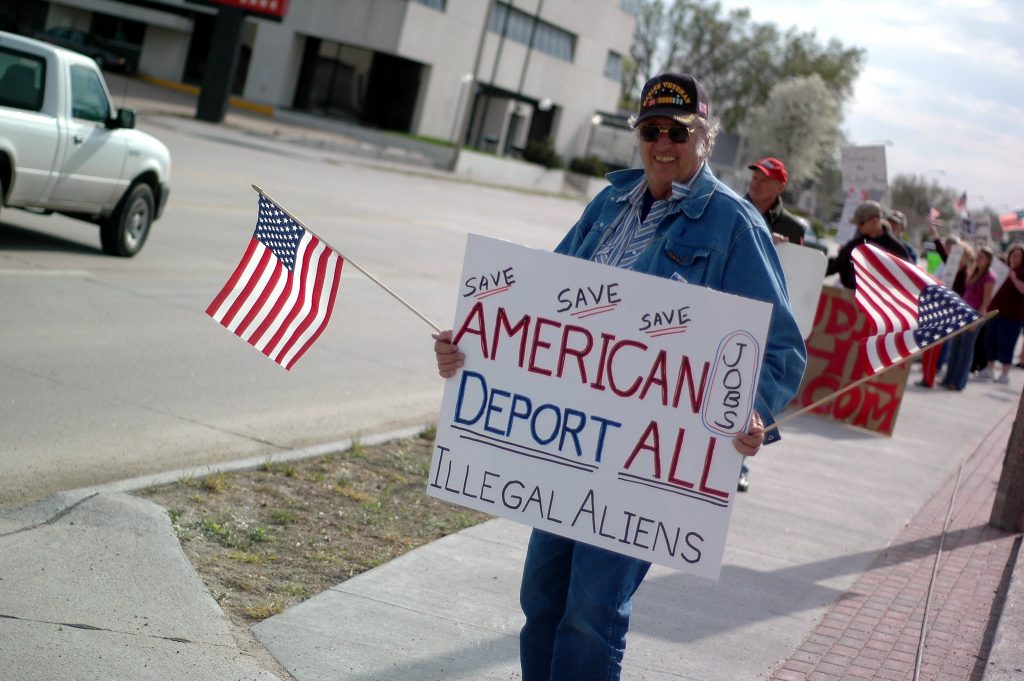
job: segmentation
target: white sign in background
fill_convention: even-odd
[[[775,245],[787,283],[791,309],[800,330],[802,338],[807,339],[813,330],[815,316],[820,298],[823,279],[827,270],[828,258],[816,249],[786,242]]]
[[[992,289],[992,296],[994,297],[1008,277],[1009,273],[1009,268],[1003,261],[998,258],[994,258],[991,263],[990,268],[995,277]]]
[[[947,254],[947,258],[943,265],[942,275],[940,280],[946,288],[952,290],[959,267],[960,262],[964,253],[964,249],[962,245],[957,244],[952,247]]]
[[[432,496],[604,548],[713,579],[720,571],[741,461],[730,440],[748,426],[771,315],[771,305],[680,282],[631,272],[471,234],[468,240],[454,328],[456,341],[466,360],[464,368],[446,384],[428,484]]]
[[[843,187],[846,197],[836,236],[837,243],[841,246],[856,236],[856,227],[850,221],[857,206],[869,199],[884,202],[888,189],[885,145],[871,145],[869,146],[854,146],[842,148],[840,165]]]
[[[861,194],[854,190],[850,190],[847,194],[839,221],[836,234],[836,241],[840,248],[855,237],[857,234],[857,227],[851,222],[856,209],[864,200]]]
[[[888,190],[887,171],[885,145],[843,147],[841,151],[841,174],[844,191],[849,192],[852,188],[864,199],[871,199],[882,202]]]

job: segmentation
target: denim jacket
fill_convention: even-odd
[[[764,359],[754,405],[767,426],[774,422],[774,414],[786,407],[798,389],[806,362],[806,349],[790,307],[786,281],[770,234],[756,209],[715,178],[705,163],[691,183],[690,195],[672,207],[658,226],[654,237],[632,266],[632,270],[667,278],[680,277],[688,283],[770,303],[773,307]],[[591,201],[578,221],[554,251],[590,260],[605,236],[605,228],[624,207],[625,197],[643,176],[641,169],[615,171],[607,176],[611,184]],[[773,430],[766,437],[766,444],[776,440],[778,430]]]

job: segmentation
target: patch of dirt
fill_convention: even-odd
[[[216,600],[235,624],[246,628],[356,575],[435,539],[486,520],[491,516],[427,497],[426,490],[434,432],[431,428],[417,437],[368,446],[355,444],[347,450],[293,462],[265,464],[257,470],[217,473],[135,493],[166,507],[183,549]]]

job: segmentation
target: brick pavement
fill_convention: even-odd
[[[913,679],[926,595],[956,479],[954,475],[902,530],[895,540],[831,608],[797,650],[774,671],[770,681],[849,681],[871,679],[898,681]],[[988,522],[1015,411],[991,432],[965,462],[932,593],[920,674],[921,681],[981,680],[1012,569],[1013,548],[1021,536],[990,528]]]

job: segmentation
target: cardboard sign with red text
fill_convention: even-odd
[[[719,574],[741,461],[730,440],[748,426],[772,311],[769,305],[677,281],[640,274],[471,234],[468,239],[454,328],[455,342],[467,357],[464,368],[446,383],[428,484],[429,495],[607,549],[712,579]]]
[[[862,344],[867,317],[856,304],[853,291],[841,287],[823,286],[812,332],[806,343],[808,360],[801,385],[793,402],[794,407],[803,408],[865,376]],[[905,362],[879,374],[870,380],[817,408],[813,412],[854,426],[886,435],[892,435],[910,368],[910,362]]]

